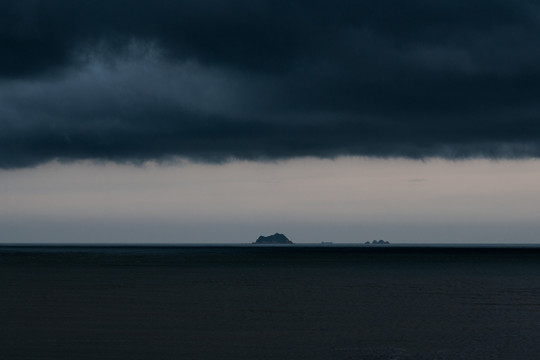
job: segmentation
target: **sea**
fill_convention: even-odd
[[[0,245],[0,359],[235,359],[536,359],[540,359],[540,247],[533,245],[369,245],[236,245],[167,245]]]

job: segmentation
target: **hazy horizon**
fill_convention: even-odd
[[[333,160],[307,159],[263,163],[239,161],[216,165],[185,162],[173,164],[119,165],[111,163],[50,163],[36,168],[0,171],[0,225],[2,229],[1,243],[33,242],[140,243],[250,243],[260,235],[283,233],[296,243],[317,243],[323,241],[354,243],[383,239],[396,243],[535,243],[540,229],[535,209],[540,200],[540,162],[535,160],[511,161],[472,160],[466,161],[381,159],[345,157]]]

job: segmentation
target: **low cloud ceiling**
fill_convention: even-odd
[[[526,0],[416,1],[226,1],[112,0],[105,2],[0,0],[0,168],[28,167],[57,158],[66,161],[86,159],[138,162],[182,157],[197,161],[218,162],[234,159],[271,160],[305,156],[328,157],[351,155],[382,157],[507,158],[540,157],[540,3]]]

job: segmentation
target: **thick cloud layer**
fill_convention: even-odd
[[[463,158],[468,157],[539,157],[540,153],[540,3],[526,0],[417,1],[226,1],[113,0],[98,2],[0,0],[0,168],[29,166],[50,160],[104,159],[118,161],[140,161],[181,157],[204,161],[222,161],[234,158],[262,160],[303,156],[330,157],[344,155]]]

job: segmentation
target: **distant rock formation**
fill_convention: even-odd
[[[259,236],[259,238],[252,244],[293,244],[293,242],[288,239],[285,235],[278,233],[273,234],[275,235],[265,236]]]
[[[389,245],[390,243],[390,242],[382,240],[374,240],[370,243],[369,241],[365,242],[366,245]]]

